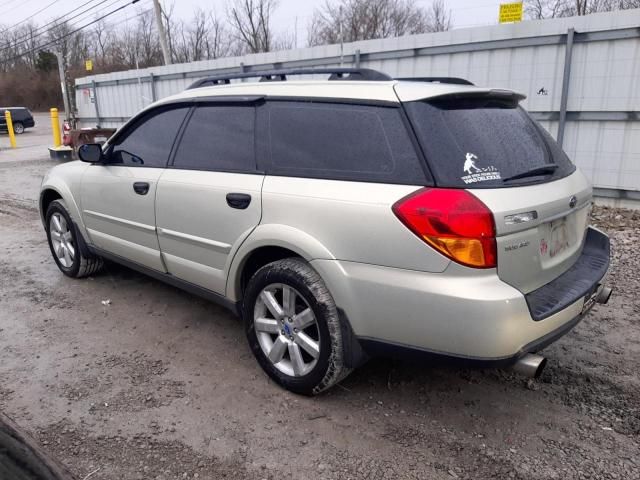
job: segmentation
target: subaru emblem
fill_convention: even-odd
[[[577,198],[575,195],[571,197],[569,203],[570,208],[574,208],[576,206],[577,202]]]

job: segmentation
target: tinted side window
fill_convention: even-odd
[[[423,185],[427,183],[424,171],[403,121],[400,109],[393,107],[304,102],[272,102],[269,106],[269,134],[271,162],[268,172],[277,175],[311,177],[344,180]]]
[[[11,114],[12,118],[13,121],[17,120],[21,121],[26,119],[29,116],[26,109],[10,109]],[[0,112],[4,115],[4,111]]]
[[[174,168],[204,170],[250,172],[256,171],[254,140],[255,110],[254,106],[203,106],[197,108],[190,119],[180,142],[173,164]]]
[[[143,118],[123,139],[119,139],[113,148],[110,159],[110,163],[131,166],[156,167],[165,167],[176,135],[189,109],[188,107],[183,107],[160,112],[150,117]]]
[[[19,121],[23,120],[29,116],[31,116],[27,114],[27,109],[15,108],[10,108],[0,107],[0,123],[6,124],[4,113],[7,109],[11,112],[12,121]]]

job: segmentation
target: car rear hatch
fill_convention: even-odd
[[[549,283],[571,268],[580,256],[583,248],[591,206],[592,190],[587,180],[573,165],[552,137],[517,104],[524,96],[509,91],[458,87],[443,90],[436,96],[414,100],[415,91],[401,92],[402,84],[397,84],[396,90],[408,113],[438,187],[467,190],[483,202],[494,214],[498,275],[502,280],[527,294]]]
[[[500,278],[523,292],[528,293],[548,283],[566,271],[574,264],[581,252],[588,224],[591,201],[591,187],[580,172],[575,172],[568,177],[544,184],[508,189],[477,189],[472,192],[493,212],[496,225],[496,237],[498,274]]]

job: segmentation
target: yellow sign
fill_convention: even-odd
[[[499,23],[503,23],[518,22],[522,21],[523,13],[523,2],[516,2],[514,3],[508,3],[500,5],[499,16]]]
[[[92,60],[86,60],[85,63],[85,67],[86,71],[92,71],[93,69],[93,64]]]

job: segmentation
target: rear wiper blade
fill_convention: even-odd
[[[503,179],[503,182],[524,178],[553,173],[559,166],[556,164],[547,164],[542,166],[538,167],[519,173]]]

